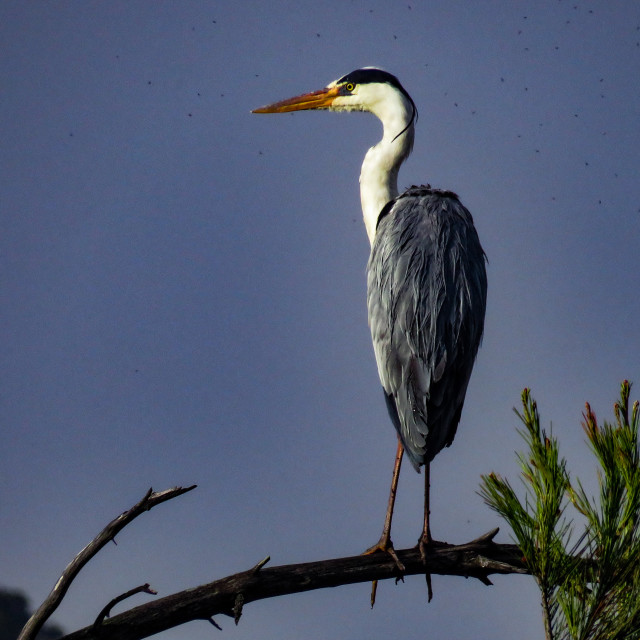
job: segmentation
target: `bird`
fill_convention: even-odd
[[[460,419],[468,384],[484,330],[487,290],[486,258],[470,213],[454,192],[425,185],[411,187],[399,194],[397,185],[399,168],[412,152],[418,113],[415,103],[395,75],[376,67],[365,67],[350,72],[321,89],[254,109],[253,113],[282,113],[301,110],[368,111],[382,121],[383,138],[366,152],[360,174],[360,197],[365,228],[371,247],[366,273],[368,319],[378,371],[386,406],[398,439],[387,509],[381,538],[364,553],[384,551],[392,556],[399,570],[405,569],[394,550],[390,533],[400,467],[405,454],[415,469],[425,468],[424,513],[418,547],[424,562],[428,547],[435,542],[430,532],[430,463],[443,448],[452,445]],[[372,605],[376,598],[374,581]],[[431,599],[430,578],[426,574]]]

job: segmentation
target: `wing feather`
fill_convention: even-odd
[[[472,368],[483,332],[487,286],[484,255],[470,214],[454,194],[425,187],[413,187],[386,206],[381,214],[367,270],[369,321],[378,369],[391,417],[411,461],[416,467],[431,460],[442,448],[451,444],[457,428]]]

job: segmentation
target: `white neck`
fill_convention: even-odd
[[[403,100],[401,109],[396,103],[395,108],[375,113],[382,122],[384,131],[382,140],[376,145],[368,150],[363,161],[360,177],[360,191],[364,222],[370,243],[373,245],[379,215],[384,205],[398,195],[397,180],[399,169],[402,163],[410,154],[414,138],[414,126],[411,122],[413,111],[410,104]],[[406,131],[398,136],[397,135],[407,127]]]

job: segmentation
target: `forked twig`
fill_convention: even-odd
[[[17,640],[34,640],[41,628],[57,608],[67,592],[72,582],[87,562],[92,558],[125,527],[142,513],[162,503],[194,489],[196,484],[186,488],[177,487],[154,493],[151,487],[142,499],[130,509],[126,511],[113,520],[83,549],[76,556],[67,566],[48,596],[28,621],[22,630]]]
[[[105,618],[109,617],[112,608],[120,602],[138,593],[144,592],[153,595],[157,595],[157,591],[151,588],[149,584],[145,582],[145,584],[134,588],[114,598],[101,610],[93,624],[94,629],[97,629],[102,623]]]

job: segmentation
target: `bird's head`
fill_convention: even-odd
[[[395,76],[383,70],[372,67],[366,67],[352,72],[331,83],[325,88],[281,101],[253,110],[253,113],[280,113],[303,110],[360,111],[368,111],[380,118],[383,122],[399,116],[407,123],[404,129],[397,134],[398,136],[414,123],[418,115],[414,102]]]

